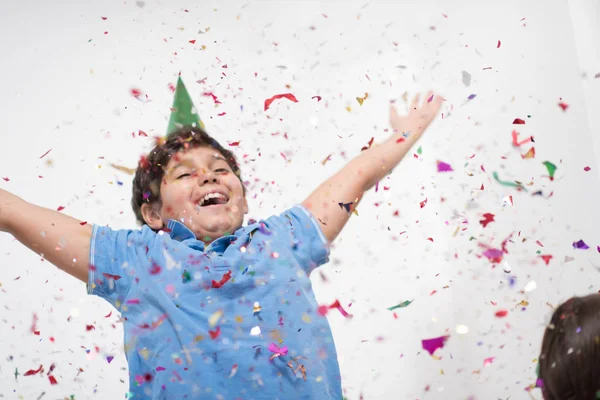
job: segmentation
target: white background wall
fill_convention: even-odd
[[[150,149],[153,140],[131,134],[142,130],[151,135],[164,135],[173,95],[167,86],[181,73],[210,133],[224,144],[240,140],[237,157],[244,158],[242,172],[250,183],[250,218],[267,217],[301,201],[324,179],[340,168],[372,138],[382,142],[388,135],[388,102],[393,99],[405,111],[404,97],[432,88],[446,96],[443,113],[419,143],[423,153],[409,157],[365,199],[333,248],[332,261],[312,277],[318,300],[326,304],[338,298],[355,317],[347,321],[335,312],[330,314],[348,399],[524,399],[530,398],[525,389],[535,381],[535,364],[545,324],[555,305],[571,296],[596,291],[600,265],[598,232],[600,99],[599,16],[599,1],[420,1],[240,2],[76,1],[56,3],[0,0],[0,111],[2,119],[0,170],[0,186],[34,203],[89,221],[118,228],[135,227],[130,206],[131,178],[107,166],[112,162],[134,168],[140,155]],[[123,398],[128,389],[120,319],[107,302],[86,296],[84,285],[47,264],[8,235],[0,235],[0,398],[24,398]],[[513,232],[506,257],[510,273],[482,258],[481,242],[496,247]],[[511,132],[515,127],[523,137],[535,135],[535,159],[521,159],[530,146],[511,147]],[[420,340],[450,334],[450,340],[433,358],[422,350]],[[22,376],[27,370],[53,364],[57,385],[51,386],[46,375]],[[527,185],[528,194],[500,185],[491,178],[495,170],[503,180],[519,180]],[[264,99],[290,91],[300,102],[279,101],[264,113]],[[542,162],[548,160],[559,166],[554,181],[548,179]],[[436,173],[436,160],[452,164],[454,173]],[[494,213],[497,219],[484,229],[479,222],[483,213]],[[140,88],[149,98],[142,102],[130,95],[130,88]],[[386,308],[413,298],[412,305],[392,313]],[[572,243],[583,238],[590,250],[574,250]],[[31,334],[32,315],[37,314],[39,336]],[[222,103],[218,107],[202,92],[213,92]],[[503,197],[513,195],[514,206],[504,206]],[[510,310],[505,318],[494,317],[498,309]],[[547,267],[538,255],[554,255]],[[558,105],[561,97],[570,106],[564,113]],[[515,117],[526,120],[526,125],[511,125]],[[361,107],[355,99],[370,94]],[[457,333],[459,325],[467,326],[469,333]],[[544,196],[531,196],[541,188]],[[331,162],[320,164],[331,153]]]

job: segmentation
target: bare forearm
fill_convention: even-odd
[[[401,132],[396,133],[384,142],[380,144],[375,144],[369,149],[364,151],[351,161],[356,169],[359,177],[363,180],[364,186],[364,191],[368,190],[392,171],[401,161],[422,134],[422,130],[414,130],[406,135]]]

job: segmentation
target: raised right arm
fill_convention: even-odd
[[[56,211],[44,208],[30,203],[7,191],[0,189],[0,230],[11,234],[24,245],[67,273],[87,283],[88,279],[88,270],[90,243],[92,232],[92,226]]]

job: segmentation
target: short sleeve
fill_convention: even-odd
[[[280,232],[283,240],[289,240],[294,256],[308,275],[316,268],[328,262],[329,261],[330,247],[318,223],[312,214],[306,208],[301,205],[297,205],[277,216],[271,218],[267,221],[269,225],[273,224],[283,231]]]
[[[148,236],[144,231],[136,230],[113,230],[109,227],[94,225],[90,245],[88,281],[88,294],[96,295],[108,301],[119,311],[126,298],[132,283],[136,276],[136,270],[141,260],[138,254],[144,254],[143,250],[147,241],[143,238]]]

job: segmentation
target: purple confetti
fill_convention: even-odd
[[[112,356],[107,356],[107,362],[110,363],[111,363],[111,361],[115,358]]]
[[[577,241],[579,242],[574,242],[573,245],[573,247],[577,249],[581,249],[585,250],[589,249],[589,246],[582,240]]]
[[[435,351],[439,348],[443,348],[443,347],[449,336],[442,336],[435,338],[422,340],[422,348],[430,353],[430,355],[433,355]]]
[[[438,172],[448,172],[453,171],[452,167],[448,164],[444,162],[438,161],[437,164],[437,168]]]
[[[470,94],[472,95],[468,96],[468,100],[471,100],[473,99],[478,95],[474,94]]]

